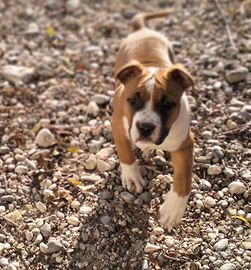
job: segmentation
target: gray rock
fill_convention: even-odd
[[[166,165],[166,159],[163,157],[159,156],[155,156],[153,159],[154,162],[156,166],[162,167]]]
[[[204,179],[201,179],[201,186],[202,190],[207,190],[211,189],[211,183],[208,181]]]
[[[13,202],[15,199],[13,195],[2,195],[4,196],[0,197],[0,201]]]
[[[4,155],[9,153],[10,152],[10,148],[6,146],[1,146],[0,149],[0,155]]]
[[[129,10],[125,11],[123,15],[125,19],[129,19],[129,20],[133,18],[137,13],[137,11],[135,10]]]
[[[219,241],[216,243],[215,242],[214,248],[216,251],[220,251],[225,250],[228,246],[228,239],[223,239]]]
[[[122,193],[120,194],[123,199],[128,203],[133,203],[135,199],[135,196],[130,193],[127,191],[122,191],[124,192],[120,192]]]
[[[54,253],[60,251],[62,247],[62,244],[57,240],[50,240],[48,243],[48,253]]]
[[[233,194],[243,194],[246,190],[246,188],[242,182],[238,181],[233,181],[235,182],[231,182],[228,187],[230,193]]]
[[[113,192],[108,190],[105,190],[101,192],[99,197],[101,198],[99,199],[109,200],[113,198]]]
[[[89,237],[87,233],[82,232],[81,235],[81,237],[84,243],[88,241]]]
[[[109,224],[112,220],[112,217],[106,215],[101,218],[101,222],[105,225]]]
[[[225,156],[224,155],[221,149],[221,147],[220,147],[216,145],[212,147],[212,152],[214,156],[215,157],[221,159]]]
[[[40,249],[37,245],[33,245],[30,249],[30,253],[34,254],[38,252]]]
[[[210,164],[211,160],[212,159],[208,156],[197,156],[199,157],[195,157],[195,161],[199,163],[201,163]]]
[[[239,67],[235,70],[233,70],[226,72],[226,78],[227,82],[232,83],[237,83],[241,81],[245,80],[248,73],[248,69],[244,67]]]
[[[241,109],[241,113],[240,111],[242,117],[246,118],[247,120],[251,120],[251,105],[246,105]]]
[[[89,152],[92,153],[96,153],[100,150],[102,145],[100,141],[97,141],[93,140],[88,144]]]
[[[219,259],[217,260],[212,264],[216,267],[219,268],[223,265],[223,262]]]
[[[40,227],[40,231],[43,236],[45,237],[49,237],[50,236],[52,231],[51,232],[51,228],[50,224],[46,223]]]
[[[223,265],[220,267],[220,270],[235,270],[236,268],[235,264],[231,263],[227,263]]]

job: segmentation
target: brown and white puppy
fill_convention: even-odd
[[[160,208],[160,221],[165,227],[170,229],[173,223],[178,223],[183,215],[191,189],[191,184],[193,161],[193,137],[190,131],[190,113],[185,90],[193,85],[193,78],[182,64],[174,64],[174,58],[171,45],[164,36],[157,32],[146,28],[144,24],[145,20],[165,16],[172,11],[163,11],[163,12],[139,14],[134,17],[132,21],[133,32],[122,43],[118,52],[115,65],[116,88],[113,100],[114,111],[112,121],[113,134],[122,170],[122,186],[130,191],[135,190],[140,193],[146,184],[139,171],[135,155],[133,151],[134,144],[145,152],[155,149],[160,149],[171,152],[172,164],[174,171],[174,180],[171,189],[166,196],[164,204]]]

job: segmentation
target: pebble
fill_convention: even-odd
[[[33,237],[33,233],[32,232],[27,230],[25,234],[26,239],[29,241],[31,241]]]
[[[153,229],[153,232],[158,236],[165,234],[164,233],[164,229],[160,227],[157,227]]]
[[[226,78],[227,82],[232,83],[237,83],[246,79],[248,73],[248,69],[244,67],[239,67],[235,70],[233,70],[226,72]]]
[[[7,258],[2,257],[0,260],[0,266],[5,267],[6,265],[7,267],[9,263]]]
[[[215,207],[216,206],[216,202],[215,199],[211,198],[213,197],[207,196],[204,201],[205,204],[211,207]]]
[[[93,211],[91,207],[86,205],[84,205],[80,207],[79,212],[79,213],[84,214],[90,215],[92,212]]]
[[[114,152],[114,150],[115,149],[111,148],[107,147],[109,148],[104,148],[100,150],[100,151],[96,153],[96,158],[99,159],[105,160],[106,159],[111,156]]]
[[[62,244],[57,240],[51,240],[48,242],[48,246],[47,249],[48,253],[54,253],[60,251],[62,247]]]
[[[199,157],[195,157],[195,161],[199,163],[201,163],[210,164],[211,160],[212,159],[208,156],[197,156]]]
[[[23,165],[19,165],[15,168],[15,172],[18,174],[26,174],[28,171],[28,167]]]
[[[99,196],[101,198],[99,199],[110,200],[113,198],[113,192],[108,190],[105,190],[101,192]]]
[[[211,165],[208,169],[207,171],[208,175],[217,175],[221,173],[222,171],[220,166],[215,165]]]
[[[109,216],[106,215],[101,218],[101,222],[105,225],[109,224],[111,222],[112,218]]]
[[[93,101],[100,105],[102,105],[108,103],[109,103],[110,99],[108,96],[101,94],[97,94],[93,96],[92,95],[91,101]]]
[[[246,188],[242,182],[238,181],[233,181],[235,182],[231,182],[228,187],[230,193],[233,194],[243,194],[246,190]]]
[[[243,107],[240,112],[241,116],[247,119],[247,120],[251,120],[251,105],[247,105],[243,106]]]
[[[128,192],[128,191],[124,191],[120,193],[121,197],[128,203],[130,204],[134,202],[135,200],[135,196]]]
[[[215,242],[214,248],[216,251],[220,251],[225,250],[228,246],[228,239],[223,239],[219,241],[216,243]]]
[[[97,164],[97,160],[95,155],[94,154],[90,154],[89,157],[84,164],[86,170],[94,170],[96,168]]]
[[[81,237],[84,243],[88,241],[89,237],[87,233],[82,232],[81,235]]]
[[[242,245],[245,250],[251,250],[251,242],[244,241],[243,243],[242,241]]]
[[[79,201],[75,200],[73,202],[72,200],[71,207],[73,209],[79,209],[81,205],[81,203]]]
[[[5,193],[5,189],[0,188],[0,197],[4,195]]]
[[[203,137],[201,138],[208,140],[212,138],[212,132],[210,131],[204,131],[205,132],[202,132],[201,136]]]
[[[7,270],[17,270],[17,269],[13,264],[9,264]]]
[[[77,217],[71,216],[72,217],[67,217],[66,219],[68,223],[72,225],[77,226],[79,225],[80,221]]]
[[[7,66],[2,66],[2,68],[0,70],[0,74],[7,80],[14,83],[14,84],[18,86],[18,83],[29,83],[35,76],[36,75],[35,68],[29,68],[24,66],[6,65]]]
[[[250,170],[246,169],[248,168],[245,168],[241,169],[240,173],[241,177],[246,178],[244,179],[250,180],[251,178],[251,174]]]
[[[46,223],[40,227],[40,231],[43,236],[45,237],[49,237],[51,234],[52,233],[50,224]]]
[[[224,155],[222,151],[221,147],[220,147],[216,145],[212,147],[212,153],[214,156],[215,157],[221,159],[225,156]]]
[[[235,264],[231,263],[227,263],[223,265],[220,267],[220,270],[235,270],[236,268]]]
[[[98,115],[100,111],[99,107],[96,102],[92,101],[91,101],[88,106],[87,110],[87,114],[89,115],[93,115],[94,117],[98,116]]]
[[[36,206],[41,213],[45,213],[47,208],[46,205],[41,202],[37,202],[36,205]]]
[[[202,190],[207,190],[211,189],[211,183],[208,181],[204,179],[201,179],[201,186]]]
[[[49,129],[45,128],[44,128],[40,130],[37,135],[35,139],[35,143],[37,144],[41,147],[47,147],[51,146],[51,145],[54,141],[54,136],[50,131]]]
[[[41,242],[39,246],[39,247],[41,251],[41,252],[45,254],[48,253],[48,248],[47,244],[46,244],[42,242]]]
[[[10,148],[6,146],[1,146],[0,149],[0,155],[5,155],[9,153],[10,152]]]
[[[109,162],[110,161],[105,161],[100,159],[100,160],[97,161],[97,169],[101,172],[109,171],[111,170],[115,167],[115,163]]]
[[[157,245],[151,244],[148,243],[144,249],[145,252],[148,253],[157,251],[161,249],[161,247]]]
[[[156,156],[153,158],[153,162],[154,162],[156,166],[161,167],[165,166],[166,164],[166,159],[164,157],[160,156]]]
[[[0,197],[0,201],[13,202],[15,199],[13,195],[2,195],[4,196]]]

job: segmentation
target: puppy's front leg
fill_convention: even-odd
[[[183,144],[181,148],[177,151],[171,152],[172,163],[174,171],[174,180],[171,189],[165,197],[165,201],[160,208],[160,221],[164,227],[170,230],[173,223],[179,223],[182,217],[185,210],[190,193],[191,189],[192,178],[193,158],[193,140],[191,134]]]
[[[130,190],[128,191],[132,191],[135,189],[138,193],[142,192],[143,188],[146,184],[140,173],[134,152],[133,151],[131,142],[127,137],[123,136],[121,138],[121,136],[116,138],[116,131],[114,134],[114,138],[117,150],[119,157],[122,170],[122,174],[121,176],[122,180],[122,184],[124,188]]]

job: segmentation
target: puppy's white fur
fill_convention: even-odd
[[[187,203],[189,196],[189,195],[183,197],[178,195],[175,191],[174,193],[172,186],[171,189],[167,194],[165,198],[165,201],[160,208],[160,221],[162,225],[166,228],[169,228],[169,232],[171,229],[171,225],[174,223],[179,223],[181,219],[186,208]]]
[[[136,160],[134,163],[129,165],[121,163],[122,173],[121,177],[122,179],[122,184],[124,188],[124,189],[128,189],[130,191],[136,189],[137,192],[140,193],[142,192],[143,188],[146,184],[139,171],[139,170],[137,162]]]

